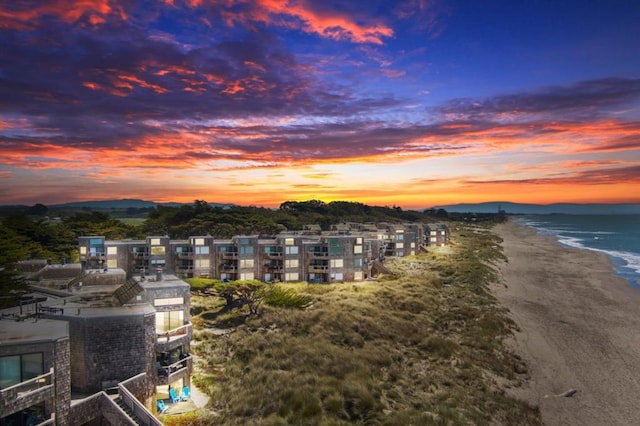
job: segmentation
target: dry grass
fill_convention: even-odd
[[[503,386],[515,386],[526,373],[523,363],[503,342],[514,326],[488,290],[488,283],[499,278],[491,264],[503,257],[497,238],[489,232],[462,228],[453,233],[454,248],[392,261],[388,265],[398,278],[352,284],[320,285],[299,284],[287,285],[290,291],[309,298],[311,305],[299,310],[266,306],[261,317],[247,318],[238,314],[234,332],[220,337],[198,331],[196,350],[202,360],[202,375],[196,380],[212,398],[210,403],[218,415],[208,418],[209,424],[334,425],[357,423],[389,425],[470,424],[541,424],[538,409],[505,395]],[[193,322],[208,327],[228,324],[229,318],[216,318],[214,311],[220,307],[211,297],[195,296],[191,301],[200,311]]]

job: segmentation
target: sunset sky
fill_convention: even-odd
[[[16,1],[0,0],[0,204],[52,204],[82,200],[137,198],[158,201],[205,201],[276,207],[285,200],[359,201],[368,204],[420,208],[460,202],[508,201],[546,204],[556,202],[640,203],[640,2],[636,0],[571,1],[457,0],[317,0],[78,0]]]

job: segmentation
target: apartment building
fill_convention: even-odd
[[[192,359],[189,353],[192,330],[189,313],[190,299],[189,285],[172,275],[160,272],[140,275],[127,279],[125,270],[104,268],[109,252],[94,239],[87,243],[89,263],[96,269],[84,269],[79,265],[46,265],[37,272],[31,271],[26,275],[34,294],[25,297],[20,306],[2,311],[0,319],[0,424],[30,425],[41,424],[77,425],[95,421],[99,425],[104,420],[111,424],[137,424],[160,425],[154,414],[157,386],[167,385],[179,388],[190,385]]]
[[[365,224],[347,222],[331,226],[331,231],[321,232],[318,227],[306,226],[302,231],[281,233],[270,238],[262,238],[257,235],[241,235],[228,239],[217,239],[211,236],[193,236],[183,240],[171,240],[165,236],[150,236],[143,240],[126,240],[112,241],[100,236],[79,237],[80,262],[87,269],[101,269],[118,268],[126,271],[128,277],[138,274],[152,273],[159,269],[183,278],[192,277],[203,277],[219,279],[225,281],[254,279],[268,282],[279,281],[283,282],[302,281],[322,283],[363,280],[371,276],[371,263],[389,257],[400,257],[414,255],[428,245],[443,245],[448,243],[448,228],[441,224],[429,231],[421,224]]]

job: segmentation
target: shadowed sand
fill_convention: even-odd
[[[538,236],[534,230],[520,225],[512,221],[496,226],[495,230],[504,240],[503,246],[509,262],[502,267],[503,284],[496,285],[495,293],[501,303],[509,309],[520,330],[516,335],[516,348],[529,366],[530,379],[522,388],[513,390],[513,394],[540,407],[543,421],[545,425],[640,425],[640,291],[631,288],[625,280],[615,277],[612,263],[605,254],[561,247],[551,238]],[[574,388],[578,392],[571,397],[556,396]]]

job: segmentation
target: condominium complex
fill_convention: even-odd
[[[332,230],[324,233],[311,226],[302,231],[282,233],[270,238],[261,238],[255,235],[237,236],[230,239],[218,239],[211,236],[192,236],[185,240],[173,240],[166,236],[150,236],[143,240],[107,240],[101,236],[91,236],[81,237],[79,243],[80,259],[85,269],[107,269],[118,268],[126,271],[127,276],[142,275],[160,270],[185,278],[202,277],[219,279],[223,281],[242,280],[278,281],[283,282],[303,281],[318,283],[364,280],[370,276],[373,263],[390,256],[399,257],[416,254],[427,246],[442,246],[449,242],[449,231],[445,225],[399,224],[367,224],[345,223],[333,226]]]

